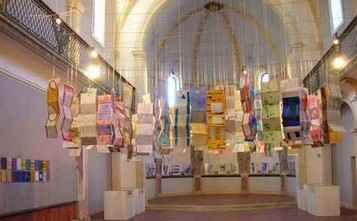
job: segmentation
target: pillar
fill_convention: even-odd
[[[241,179],[241,192],[244,193],[248,193],[249,191],[249,183],[250,165],[250,152],[239,152],[241,153],[237,153],[237,157]]]
[[[149,92],[148,89],[148,79],[146,68],[145,54],[144,51],[140,50],[134,50],[136,51],[132,51],[132,52],[134,59],[135,70],[134,71],[135,78],[136,94],[137,102],[142,102],[142,96]]]
[[[352,132],[353,140],[353,147],[354,147],[352,159],[353,157],[354,161],[353,162],[351,158],[351,167],[352,175],[351,173],[352,180],[352,184],[357,184],[357,158],[356,160],[357,154],[357,133],[357,129],[355,126]],[[356,188],[352,188],[352,195],[353,193],[352,202],[352,206],[355,208],[357,208],[357,190]],[[356,121],[357,119],[353,119]],[[355,111],[357,111],[356,109]]]
[[[66,21],[69,26],[75,31],[78,33],[80,33],[81,23],[81,17],[84,11],[84,7],[80,0],[67,0],[67,9],[69,13],[69,16],[66,17]]]
[[[279,156],[280,171],[281,177],[281,192],[282,194],[286,194],[288,193],[287,184],[288,165],[288,152],[286,147],[284,147],[284,149],[278,152]]]
[[[287,68],[288,76],[290,76],[292,78],[297,78],[301,80],[302,80],[303,76],[301,76],[305,73],[301,73],[300,62],[302,61],[303,57],[303,43],[299,42],[296,43],[291,45],[289,45],[289,53],[287,57],[288,66]]]
[[[155,158],[155,163],[156,167],[154,168],[156,169],[155,172],[156,172],[155,175],[155,182],[156,190],[156,194],[159,195],[162,193],[162,160],[161,158],[157,158],[156,160]]]
[[[194,193],[198,193],[202,191],[202,182],[203,164],[203,151],[199,150],[194,150],[194,148],[195,147],[191,146],[191,163],[192,167],[193,183],[193,191]]]
[[[75,32],[79,34],[81,30],[81,19],[82,15],[84,12],[84,7],[80,0],[67,0],[67,9],[69,13],[69,14],[66,18],[67,23]],[[70,36],[70,41],[68,55],[70,59],[74,64],[78,65],[80,61],[80,46],[78,41],[72,36]]]

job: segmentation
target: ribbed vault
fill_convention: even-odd
[[[232,63],[232,73],[237,71],[237,65],[249,63],[249,58],[257,56],[252,53],[247,53],[247,48],[236,49],[241,45],[248,45],[245,41],[248,37],[243,38],[236,32],[237,23],[234,18],[238,16],[259,33],[259,41],[264,42],[264,50],[270,50],[265,56],[275,57],[273,61],[254,61],[258,63],[280,62],[292,66],[299,59],[313,59],[315,55],[320,54],[321,48],[314,5],[310,0],[293,1],[271,0],[255,0],[243,1],[221,0],[216,2],[226,5],[224,15],[220,17],[226,33],[228,28],[227,21],[231,23],[232,28],[231,35],[227,36],[232,57],[236,57]],[[138,84],[143,77],[147,77],[146,72],[153,79],[159,70],[166,72],[171,69],[175,69],[174,65],[162,65],[163,60],[160,56],[165,55],[167,63],[170,58],[166,56],[168,49],[166,45],[170,45],[177,33],[181,33],[179,26],[191,19],[192,13],[198,15],[194,17],[204,17],[204,6],[208,1],[201,0],[193,1],[183,0],[179,1],[157,0],[136,0],[135,2],[131,1],[131,7],[123,14],[127,15],[121,20],[122,26],[119,33],[120,67],[122,73]],[[275,24],[276,29],[271,29],[271,23],[265,20],[263,13],[268,12],[276,17]],[[247,5],[263,7],[260,16],[249,11]],[[161,14],[166,14],[164,25],[157,21]],[[208,15],[206,27],[214,23]],[[143,56],[139,65],[136,54]],[[190,70],[194,69],[196,65],[191,63]],[[277,29],[281,38],[275,37]],[[150,44],[155,46],[157,48],[150,48]],[[199,52],[196,58],[200,60]],[[196,56],[189,56],[192,60]],[[179,68],[174,71],[179,73]],[[304,17],[304,23],[300,19]],[[278,49],[284,48],[284,52]],[[200,69],[199,63],[196,69]]]

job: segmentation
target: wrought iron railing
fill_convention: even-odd
[[[0,18],[15,28],[23,34],[27,36],[42,48],[65,64],[78,69],[77,71],[81,73],[85,65],[91,62],[90,52],[94,49],[64,22],[57,24],[56,19],[60,17],[41,0],[0,0]],[[104,73],[108,74],[112,74],[110,81],[97,83],[105,90],[110,90],[113,84],[117,88],[124,88],[119,86],[121,83],[131,87],[134,95],[135,88],[110,65],[103,57],[99,56],[98,58],[99,64]],[[81,77],[85,79],[86,78],[82,73]]]
[[[356,62],[357,56],[357,15],[345,29],[338,37],[339,42],[340,42],[338,46],[334,45],[329,48],[329,49],[322,57],[319,61],[307,75],[304,79],[304,86],[309,89],[310,92],[314,92],[326,85],[330,81],[338,81],[342,72],[335,70],[332,66],[332,60],[336,57],[337,53],[342,53],[351,64]]]

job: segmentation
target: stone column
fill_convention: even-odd
[[[81,17],[84,12],[84,7],[80,0],[67,0],[67,9],[69,13],[70,14],[66,17],[66,21],[69,26],[75,31],[78,33],[80,33],[81,23]]]
[[[193,192],[196,193],[201,192],[202,190],[202,181],[203,165],[203,151],[198,150],[194,150],[194,148],[195,147],[191,146],[191,163],[192,167],[193,183]]]
[[[162,193],[162,159],[158,158],[159,159],[155,159],[156,170],[154,171],[156,171],[155,176],[156,193],[158,195]]]
[[[82,15],[84,12],[84,7],[80,0],[67,0],[67,9],[69,14],[66,18],[67,23],[75,32],[79,34],[81,30],[81,19]],[[71,36],[70,35],[70,39],[69,39],[71,43],[69,44],[71,47],[68,52],[69,54],[69,58],[77,65],[79,64],[80,60],[80,47],[79,43],[76,39]]]
[[[280,169],[281,179],[281,193],[283,194],[287,194],[288,192],[287,187],[287,183],[288,165],[288,152],[286,146],[284,149],[278,152],[279,156]]]
[[[303,57],[303,43],[301,42],[297,42],[297,43],[289,45],[289,53],[287,57],[288,63],[287,69],[288,75],[289,76],[293,77],[291,78],[297,78],[301,81],[303,77],[302,75],[305,73],[301,73],[300,62],[302,61]]]
[[[250,152],[239,152],[241,153],[237,153],[237,158],[239,166],[239,170],[241,178],[241,192],[244,193],[248,193],[250,188],[249,187],[249,183],[250,165]]]
[[[135,68],[134,72],[135,78],[136,94],[137,102],[142,102],[142,98],[144,94],[149,93],[148,88],[148,79],[146,67],[145,53],[141,50],[134,50],[136,51],[132,51],[132,52],[134,59]]]

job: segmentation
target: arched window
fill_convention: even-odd
[[[105,24],[106,4],[106,0],[93,0],[93,32],[92,34],[96,41],[102,45],[103,46],[104,46],[105,38]]]
[[[329,0],[330,18],[332,33],[335,33],[338,29],[343,23],[344,22],[343,13],[343,9],[342,0]]]
[[[268,73],[264,73],[261,77],[261,83],[268,83],[270,80],[270,75]]]
[[[175,107],[176,105],[176,101],[177,91],[179,90],[180,84],[179,80],[175,74],[173,73],[171,73],[168,78],[167,83],[167,94],[168,104],[169,108]]]

